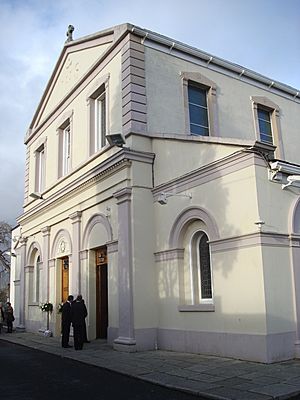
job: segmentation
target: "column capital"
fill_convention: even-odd
[[[19,240],[19,241],[21,245],[21,246],[25,246],[28,240],[28,237],[22,236],[21,236]]]
[[[77,223],[81,221],[82,212],[81,211],[77,211],[69,215],[69,217],[72,221],[72,224]]]
[[[130,187],[127,187],[123,188],[114,193],[113,192],[113,196],[117,199],[117,204],[119,204],[126,201],[128,202],[131,201],[132,192],[132,188]]]
[[[41,233],[42,231],[43,236],[49,236],[50,234],[51,227],[50,226],[46,226],[41,228]]]

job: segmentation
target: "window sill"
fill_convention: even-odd
[[[178,311],[181,312],[213,312],[215,311],[215,307],[214,304],[198,304],[196,305],[179,305],[178,307]]]

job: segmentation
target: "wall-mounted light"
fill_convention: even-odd
[[[106,135],[106,139],[107,139],[110,145],[115,146],[121,147],[125,144],[125,140],[122,134],[120,133],[111,133],[113,134],[108,134]]]
[[[166,192],[160,192],[158,196],[158,200],[159,204],[163,205],[167,204],[168,200],[168,198],[173,196],[182,197],[187,197],[191,199],[192,199],[192,195],[190,194],[178,194]]]
[[[42,194],[38,192],[33,192],[28,195],[34,199],[43,199]]]

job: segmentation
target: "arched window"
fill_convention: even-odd
[[[213,299],[212,279],[210,258],[209,239],[207,235],[204,231],[198,231],[193,234],[191,239],[190,248],[190,268],[191,290],[191,296],[192,304],[199,304],[207,302],[212,303]]]

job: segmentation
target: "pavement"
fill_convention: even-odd
[[[173,389],[182,391],[209,399],[224,400],[255,400],[288,399],[300,394],[300,360],[293,360],[271,364],[265,364],[212,356],[175,352],[160,350],[130,353],[116,351],[103,340],[98,339],[84,345],[83,351],[77,351],[72,348],[65,349],[61,347],[60,337],[47,337],[42,334],[37,334],[24,332],[2,333],[0,339],[9,342],[43,351],[91,365],[99,367]]]

